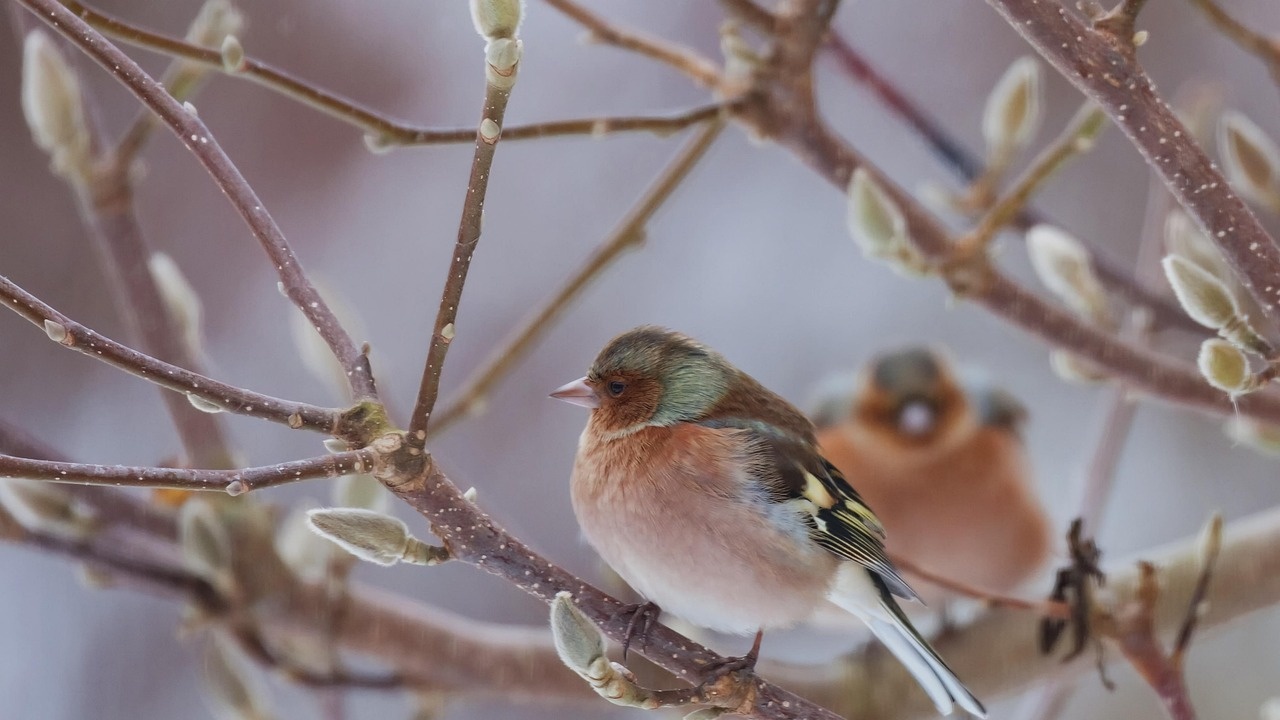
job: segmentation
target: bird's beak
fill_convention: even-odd
[[[599,399],[594,389],[587,384],[587,378],[583,377],[567,384],[550,393],[550,397],[584,407],[593,409],[599,407]]]

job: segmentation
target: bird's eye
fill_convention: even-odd
[[[626,388],[626,382],[614,380],[608,383],[607,388],[610,395],[617,398]]]

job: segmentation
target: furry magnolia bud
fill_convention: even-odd
[[[1234,298],[1223,283],[1209,272],[1184,257],[1177,255],[1167,255],[1162,262],[1167,279],[1182,307],[1193,320],[1211,329],[1221,329],[1237,318],[1238,311]]]
[[[397,518],[372,510],[353,508],[327,508],[308,511],[308,523],[313,531],[338,545],[360,559],[387,567],[400,562],[424,565],[434,565],[449,559],[448,551],[443,548],[427,545],[410,534],[405,523]]]
[[[92,508],[79,503],[66,486],[47,481],[18,478],[0,479],[0,504],[22,527],[34,532],[42,532],[72,541],[86,540],[98,526]]]
[[[1099,321],[1105,319],[1107,312],[1105,292],[1095,273],[1089,252],[1077,239],[1057,228],[1047,225],[1038,225],[1031,228],[1026,235],[1029,256],[1034,269],[1043,284],[1077,314]]]
[[[893,268],[903,274],[921,274],[925,272],[924,262],[911,246],[906,220],[900,207],[864,168],[857,168],[849,182],[849,206],[846,217],[850,232],[863,251],[863,255],[888,261]]]
[[[523,0],[471,0],[470,5],[472,20],[477,32],[488,41],[502,38],[515,38],[524,13]]]
[[[1246,417],[1233,417],[1226,422],[1223,429],[1225,434],[1234,442],[1247,446],[1259,452],[1274,456],[1280,456],[1280,426],[1260,422]],[[1280,720],[1279,715],[1276,720]]]
[[[990,158],[998,162],[1007,162],[1008,157],[1024,148],[1034,136],[1041,122],[1043,97],[1040,65],[1032,56],[1024,56],[1013,62],[994,87],[987,100],[982,121],[982,129]]]
[[[1210,384],[1234,397],[1256,389],[1256,385],[1247,360],[1243,352],[1229,342],[1215,338],[1204,340],[1201,346],[1197,360],[1198,369]]]
[[[247,663],[240,653],[220,636],[213,636],[205,648],[203,668],[203,680],[208,697],[221,711],[220,716],[242,720],[257,720],[271,717],[265,698],[266,694],[256,674],[247,667]]]
[[[604,652],[602,635],[598,629],[574,604],[571,595],[567,592],[559,592],[552,602],[550,619],[554,642],[558,655],[566,666],[581,675],[597,674],[601,671],[600,665],[607,662]]]
[[[35,143],[51,156],[54,173],[70,178],[83,178],[88,171],[90,160],[90,137],[87,127],[81,89],[75,72],[46,33],[40,29],[28,34],[24,40],[21,92],[21,107]]]
[[[214,507],[209,502],[199,499],[190,499],[182,504],[179,515],[179,541],[184,565],[195,574],[225,592],[229,588],[232,576],[232,544],[226,528]]]
[[[1258,202],[1274,209],[1280,208],[1280,151],[1268,136],[1255,124],[1240,112],[1228,111],[1223,114],[1218,127],[1218,150],[1230,182],[1244,194]]]

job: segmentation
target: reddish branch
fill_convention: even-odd
[[[186,109],[166,92],[162,84],[144,72],[140,66],[57,0],[14,0],[49,24],[116,78],[163,122],[198,159],[244,220],[271,260],[287,295],[317,329],[345,370],[356,399],[376,398],[376,389],[367,358],[342,327],[323,299],[311,284],[279,227],[271,217],[253,189],[222,149],[200,118]]]
[[[109,339],[70,319],[4,277],[0,275],[0,302],[36,326],[41,328],[61,345],[111,365],[169,390],[195,396],[212,405],[230,412],[266,419],[285,424],[293,428],[305,428],[326,433],[333,432],[340,416],[337,410],[288,401],[252,392],[214,380],[164,362]]]
[[[135,467],[116,465],[101,465],[39,460],[0,454],[0,478],[19,478],[88,485],[107,485],[121,487],[167,488],[200,491],[222,491],[236,496],[253,490],[317,478],[330,478],[348,474],[367,472],[372,468],[375,456],[370,450],[356,450],[312,458],[238,470]]]

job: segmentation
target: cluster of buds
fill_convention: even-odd
[[[1275,353],[1270,343],[1255,330],[1226,283],[1212,272],[1182,255],[1173,254],[1165,257],[1162,263],[1167,278],[1180,304],[1192,319],[1208,328],[1215,330],[1221,338],[1208,339],[1201,345],[1197,366],[1209,383],[1234,398],[1258,389],[1265,381],[1265,377],[1252,373],[1246,353],[1257,355],[1270,362]]]

